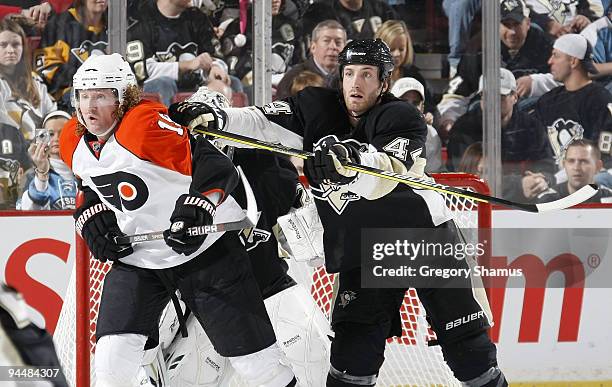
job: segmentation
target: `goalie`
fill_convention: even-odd
[[[392,181],[345,169],[340,161],[349,161],[380,169],[422,177],[426,125],[422,116],[415,108],[396,99],[389,92],[393,60],[389,49],[382,41],[368,39],[349,42],[339,56],[340,89],[306,88],[293,97],[258,107],[220,109],[216,106],[189,101],[172,105],[169,110],[174,120],[191,128],[201,125],[314,152],[314,156],[305,161],[305,172],[311,184],[324,231],[325,266],[328,272],[339,272],[339,293],[332,314],[333,339],[331,349],[331,363],[326,383],[328,387],[374,386],[384,359],[386,338],[401,335],[401,320],[399,311],[406,289],[366,288],[361,287],[361,230],[371,228],[424,228],[453,230],[452,216],[440,195],[432,191],[409,188]],[[416,290],[439,341],[445,360],[458,380],[471,387],[499,387],[508,385],[497,363],[496,348],[485,331],[492,324],[483,289],[472,289],[469,282],[462,288],[421,288]],[[449,323],[472,315],[477,317],[450,330],[446,328]],[[458,265],[468,265],[464,260]]]

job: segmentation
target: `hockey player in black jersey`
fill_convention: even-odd
[[[391,227],[414,228],[452,228],[451,216],[441,196],[432,191],[412,189],[402,185],[344,169],[338,160],[343,159],[373,167],[422,177],[424,145],[427,131],[423,116],[412,106],[401,102],[388,93],[393,62],[388,47],[379,40],[356,40],[348,44],[339,56],[342,90],[307,88],[293,97],[258,107],[219,109],[213,106],[189,102],[174,104],[169,110],[171,117],[181,124],[193,127],[202,125],[315,152],[315,156],[305,162],[305,171],[311,183],[324,230],[325,265],[329,272],[339,272],[339,295],[348,294],[350,298],[337,297],[331,323],[335,333],[332,343],[331,364],[326,386],[374,386],[383,361],[386,339],[401,333],[399,310],[406,289],[374,289],[361,287],[360,238],[362,229]],[[485,332],[491,323],[483,289],[471,289],[467,287],[459,289],[439,288],[422,288],[417,291],[441,346],[444,357],[456,377],[467,386],[490,387],[508,386],[497,364],[496,349]],[[449,329],[449,323],[469,315],[477,318]]]

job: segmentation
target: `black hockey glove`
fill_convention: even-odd
[[[120,245],[115,242],[115,237],[125,235],[118,227],[115,214],[104,204],[99,202],[90,206],[78,208],[73,215],[76,221],[76,228],[87,244],[93,256],[102,262],[113,261],[123,258],[133,253],[133,249],[131,245]]]
[[[206,238],[207,234],[196,236],[189,235],[187,231],[190,227],[211,225],[216,211],[215,205],[206,197],[198,193],[182,194],[176,201],[175,208],[170,218],[171,226],[169,230],[164,231],[164,237],[166,244],[179,254],[189,255],[195,252],[202,244]]]
[[[168,112],[170,118],[175,122],[192,130],[198,126],[203,126],[207,128],[222,130],[226,120],[226,113],[218,107],[201,102],[189,101],[184,101],[170,105]]]
[[[323,183],[343,185],[351,182],[355,179],[357,172],[344,168],[342,162],[360,163],[359,150],[353,145],[347,142],[329,142],[323,143],[319,149],[315,150],[314,156],[305,160],[304,165],[304,172],[310,183],[319,184]]]

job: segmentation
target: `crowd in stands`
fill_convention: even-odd
[[[612,17],[611,0],[495,0],[500,2],[501,116],[502,197],[523,202],[536,202],[567,194],[591,181],[612,189]],[[482,0],[272,0],[272,53],[271,66],[274,99],[288,98],[307,87],[338,87],[337,56],[348,40],[366,38],[379,38],[389,46],[395,63],[389,92],[421,110],[429,127],[426,148],[428,172],[460,171],[484,175],[481,18]],[[35,209],[74,209],[75,181],[58,157],[57,135],[71,114],[71,81],[78,67],[87,57],[108,51],[108,0],[0,1],[0,208]],[[189,0],[128,0],[127,58],[147,98],[169,105],[205,85],[226,95],[235,106],[247,106],[252,99],[253,41],[252,2]],[[440,67],[431,66],[431,58],[439,58]]]

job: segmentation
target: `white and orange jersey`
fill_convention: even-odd
[[[87,136],[76,134],[76,119],[70,120],[63,129],[60,139],[60,150],[62,158],[82,180],[82,184],[92,189],[105,204],[115,212],[120,230],[129,235],[159,231],[169,228],[171,215],[177,198],[182,194],[188,193],[192,180],[192,153],[187,129],[173,122],[167,115],[167,108],[162,104],[144,101],[126,113],[115,132],[98,152],[98,157],[87,141]],[[194,254],[187,256],[178,254],[168,247],[163,240],[143,243],[134,245],[134,253],[120,261],[139,267],[159,269],[179,265],[198,255],[221,237],[222,233],[208,235],[202,246]],[[241,218],[243,213],[239,206],[229,194],[218,208],[214,219],[215,223],[225,222]]]

